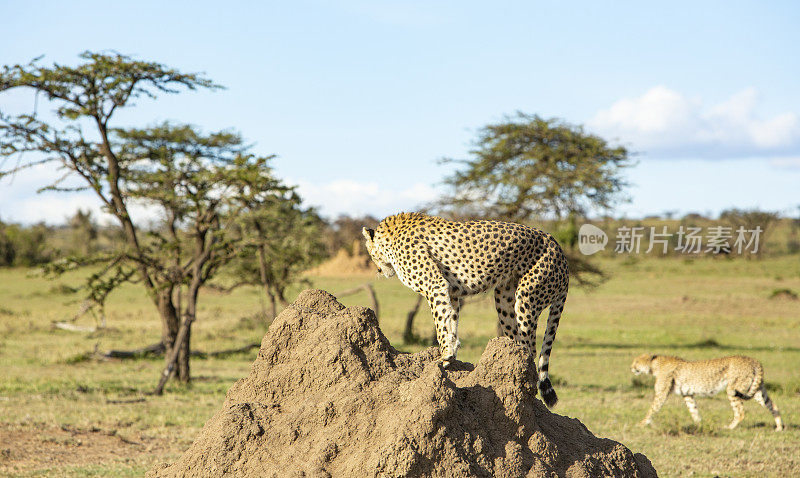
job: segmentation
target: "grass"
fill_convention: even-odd
[[[600,264],[612,278],[595,291],[573,290],[570,294],[554,348],[551,369],[560,400],[555,412],[579,418],[596,435],[612,438],[649,457],[661,475],[792,476],[800,465],[800,317],[796,300],[771,300],[774,289],[800,290],[798,256],[754,260],[645,258],[635,261],[602,259]],[[257,351],[196,359],[191,362],[195,379],[190,385],[168,384],[164,397],[145,395],[155,385],[162,363],[160,358],[97,361],[92,351],[135,348],[158,341],[160,326],[153,307],[138,288],[130,285],[113,296],[107,308],[109,328],[92,334],[53,330],[51,322],[69,319],[78,307],[78,296],[70,291],[79,277],[71,276],[54,283],[23,270],[0,270],[0,472],[3,476],[139,476],[156,462],[174,460],[191,442],[207,419],[218,409],[231,383],[247,374]],[[652,397],[652,379],[633,378],[628,369],[633,358],[643,352],[676,354],[690,360],[745,353],[762,361],[771,396],[781,409],[788,431],[775,434],[771,416],[752,401],[745,404],[746,416],[738,430],[723,429],[733,416],[724,395],[697,401],[704,422],[695,427],[679,397],[672,396],[648,429],[634,426],[644,416]],[[267,327],[258,317],[261,299],[256,289],[241,289],[228,296],[204,290],[198,320],[193,331],[193,348],[208,352],[260,341]],[[311,278],[315,286],[334,293],[371,281],[380,299],[382,330],[399,349],[415,352],[425,345],[401,343],[405,316],[416,296],[395,279],[351,278]],[[476,362],[495,329],[491,299],[466,304],[462,313],[460,359]],[[432,326],[429,312],[422,308],[415,322],[415,334],[428,338]],[[369,305],[364,292],[341,299],[347,305]],[[79,324],[94,325],[87,316]]]

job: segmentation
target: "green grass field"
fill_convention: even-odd
[[[571,291],[553,351],[551,370],[560,401],[554,412],[579,418],[597,435],[612,438],[649,457],[662,476],[795,476],[800,462],[800,301],[770,297],[777,288],[800,292],[800,256],[758,260],[670,259],[618,260],[603,259],[600,263],[612,278],[595,291]],[[79,279],[73,275],[56,282],[33,276],[26,270],[0,270],[0,476],[139,476],[154,463],[176,459],[220,404],[229,385],[247,373],[257,350],[213,358],[197,358],[192,361],[193,382],[189,387],[171,382],[161,398],[145,394],[155,386],[162,359],[98,360],[93,355],[94,350],[129,349],[151,344],[160,338],[160,326],[154,309],[139,288],[130,285],[113,296],[108,307],[108,328],[95,333],[54,330],[51,322],[68,319],[78,308],[78,298],[58,286]],[[788,431],[775,434],[771,415],[752,401],[745,404],[746,416],[738,430],[723,429],[733,416],[724,394],[697,402],[704,421],[695,427],[679,397],[672,395],[649,429],[636,427],[652,399],[652,380],[634,381],[628,367],[633,358],[642,352],[669,353],[693,360],[742,353],[763,361],[769,392],[781,411]],[[201,311],[193,331],[193,348],[207,352],[237,347],[262,339],[266,326],[258,317],[260,299],[256,289],[240,289],[229,296],[207,291],[201,297]],[[395,279],[369,278],[311,278],[315,286],[335,293],[369,281],[374,284],[380,301],[382,330],[398,348],[412,352],[424,346],[401,343],[404,318],[416,297]],[[475,361],[496,329],[491,299],[468,303],[462,311],[460,360]],[[432,326],[429,313],[423,309],[415,322],[416,333],[427,338]],[[369,305],[364,292],[341,299],[347,305]],[[93,325],[92,318],[83,317],[78,324]]]

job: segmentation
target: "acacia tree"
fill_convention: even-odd
[[[502,122],[485,126],[479,132],[469,159],[460,160],[444,159],[443,163],[453,163],[463,166],[444,180],[450,191],[435,206],[440,209],[468,216],[491,217],[515,221],[528,221],[546,218],[564,220],[571,214],[582,216],[592,209],[609,209],[620,197],[625,184],[620,174],[621,169],[630,164],[627,150],[622,146],[612,147],[601,137],[584,132],[582,127],[569,124],[556,119],[544,119],[536,115],[518,114],[513,117],[508,117]]]
[[[236,276],[236,281],[228,290],[243,285],[256,285],[261,287],[270,306],[269,316],[274,318],[277,313],[277,302],[285,306],[288,302],[285,297],[286,288],[299,280],[300,274],[325,257],[325,249],[323,241],[323,231],[324,223],[314,209],[301,207],[299,196],[293,190],[282,196],[276,196],[269,201],[258,204],[247,204],[250,213],[242,216],[239,226],[239,231],[245,244],[233,265],[232,275]]]
[[[26,65],[5,66],[0,74],[0,92],[23,86],[44,94],[55,106],[55,120],[46,122],[31,114],[12,116],[0,112],[0,157],[28,153],[14,166],[0,170],[0,177],[41,164],[54,163],[65,173],[61,178],[43,189],[74,191],[81,188],[65,187],[67,178],[76,177],[100,199],[106,211],[115,217],[122,228],[124,240],[119,248],[57,265],[56,271],[77,265],[102,264],[100,271],[91,275],[87,283],[91,299],[102,304],[109,292],[124,281],[140,281],[158,310],[163,324],[162,340],[167,352],[167,377],[177,360],[179,380],[189,381],[190,326],[196,315],[197,296],[201,287],[235,252],[235,240],[226,229],[244,210],[243,194],[251,205],[261,198],[287,190],[273,177],[267,165],[271,157],[254,157],[237,134],[226,132],[203,135],[191,127],[166,124],[146,129],[117,129],[110,123],[117,110],[133,105],[133,100],[142,97],[154,98],[160,93],[176,93],[182,89],[221,88],[200,74],[185,74],[157,63],[138,61],[124,55],[86,52],[79,56],[85,61],[76,67],[57,65],[43,67],[37,59]],[[135,224],[128,211],[136,200],[159,208],[164,219],[161,229],[146,230]]]
[[[174,126],[166,123],[155,127],[114,131],[114,135],[121,142],[120,155],[127,164],[127,179],[123,186],[129,198],[158,208],[164,218],[160,228],[148,232],[147,246],[143,257],[159,288],[171,291],[170,296],[182,322],[176,321],[166,324],[180,349],[168,355],[167,377],[175,360],[179,378],[189,378],[189,353],[191,326],[196,317],[198,294],[220,268],[236,257],[246,245],[241,235],[236,233],[235,226],[241,220],[272,204],[289,189],[274,177],[268,163],[273,156],[260,157],[248,153],[248,148],[238,134],[223,131],[204,135],[189,125]]]

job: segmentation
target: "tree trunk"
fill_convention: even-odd
[[[289,303],[285,297],[285,287],[277,287],[276,285],[275,289],[275,293],[277,297],[279,302],[285,307],[289,305]]]
[[[194,278],[188,290],[186,300],[186,313],[187,319],[183,322],[186,329],[185,333],[181,337],[180,349],[177,357],[178,375],[179,381],[187,383],[191,380],[190,373],[190,364],[189,364],[191,352],[190,348],[191,326],[196,317],[196,307],[201,281]]]
[[[269,300],[271,311],[271,319],[274,319],[277,315],[276,297],[270,290],[270,286],[268,276],[268,270],[266,246],[263,244],[259,246],[259,271],[261,283],[263,287],[265,295]],[[259,234],[262,234],[260,227],[258,229]]]
[[[189,364],[191,352],[190,347],[191,327],[192,323],[196,318],[198,294],[201,287],[207,280],[209,273],[204,268],[213,255],[212,245],[215,239],[211,235],[211,244],[206,244],[208,229],[196,228],[195,242],[197,247],[191,269],[191,281],[188,286],[184,304],[179,293],[178,302],[178,312],[182,314],[183,321],[179,328],[173,343],[173,347],[167,355],[166,365],[158,384],[154,393],[158,395],[162,394],[166,382],[177,366],[179,380],[183,382],[189,382],[191,378]]]
[[[405,343],[409,344],[415,342],[416,338],[413,332],[413,322],[416,315],[421,305],[423,296],[419,295],[416,300],[415,304],[412,308],[407,314],[405,327],[403,335],[403,339]]]
[[[169,360],[170,355],[174,345],[181,325],[179,316],[173,300],[173,287],[168,287],[160,291],[157,297],[159,314],[162,322],[162,342],[166,349],[165,360]]]
[[[272,293],[267,285],[265,285],[265,292],[270,302],[271,316],[271,320],[274,320],[277,315],[277,307],[276,298],[274,294]]]
[[[191,328],[191,322],[189,322],[187,330],[181,344],[177,360],[177,377],[180,382],[187,383],[191,381],[190,370],[190,358],[191,352],[190,348]]]
[[[165,368],[162,373],[158,384],[153,393],[156,395],[162,395],[164,387],[169,378],[173,373],[177,362],[180,349],[173,348],[171,352],[166,355],[167,359]],[[187,315],[179,329],[177,341],[183,342],[183,336],[187,335],[189,332],[193,318]]]
[[[177,367],[178,369],[178,378],[183,382],[190,382],[190,375],[189,360],[191,353],[190,347],[191,325],[195,318],[197,298],[200,285],[200,280],[195,279],[190,286],[187,296],[184,319],[174,340],[176,347],[174,347],[166,353],[166,366],[162,373],[154,394],[159,395],[163,393],[164,386]]]

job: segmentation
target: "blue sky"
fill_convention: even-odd
[[[436,196],[441,179],[452,170],[436,163],[442,157],[465,157],[477,128],[519,110],[573,122],[637,151],[638,164],[627,172],[632,201],[619,209],[631,218],[664,211],[715,213],[727,207],[759,207],[796,215],[800,197],[800,60],[795,48],[800,42],[800,6],[794,2],[672,2],[660,6],[647,2],[403,2],[399,1],[293,2],[79,2],[6,2],[2,3],[0,64],[24,62],[44,53],[46,62],[74,63],[82,50],[115,50],[189,71],[202,71],[228,89],[215,92],[193,92],[145,101],[117,116],[117,125],[145,125],[168,119],[196,124],[208,130],[236,128],[263,154],[276,153],[275,170],[327,215],[369,213],[379,216],[410,209]],[[23,222],[58,222],[78,207],[97,208],[90,194],[37,195],[32,192],[55,174],[50,167],[0,180],[0,219]],[[31,111],[34,96],[23,91],[0,94],[0,110],[11,112]]]

